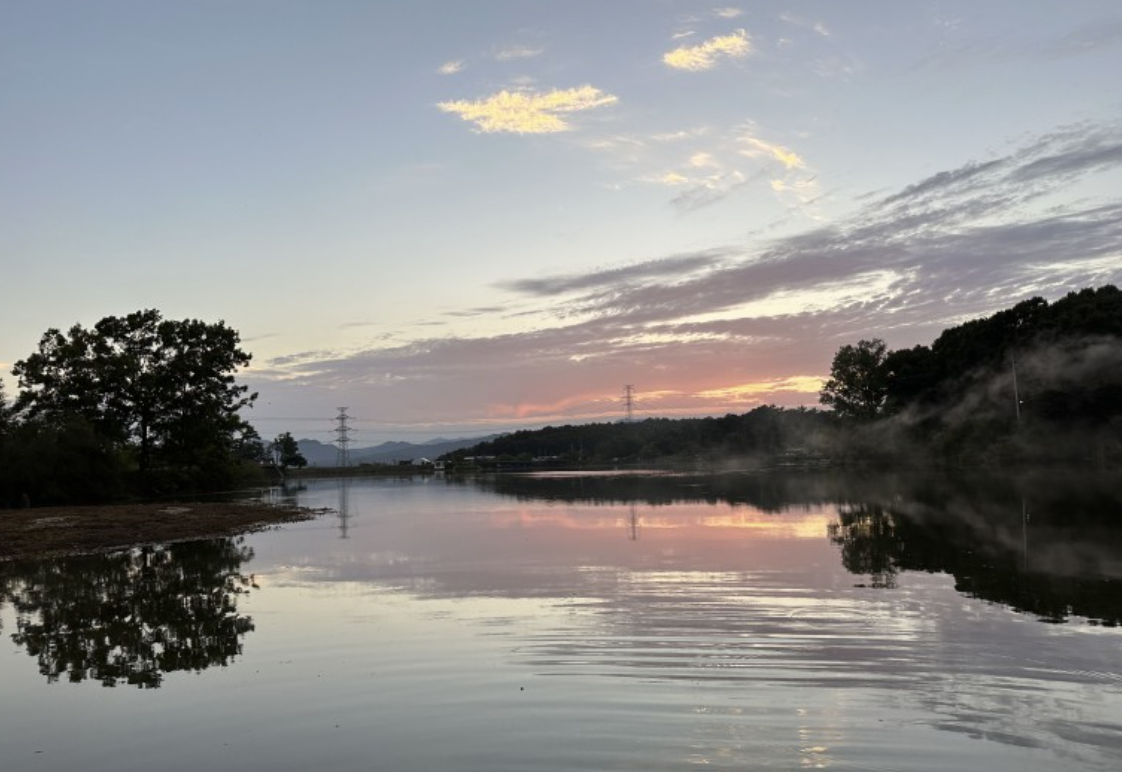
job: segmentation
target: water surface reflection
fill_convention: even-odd
[[[633,513],[636,502],[656,510],[689,503],[726,504],[778,515],[826,508],[834,511],[826,530],[832,543],[839,547],[843,566],[853,574],[865,576],[871,587],[892,589],[903,570],[953,575],[957,590],[1059,623],[1075,616],[1113,626],[1122,621],[1122,508],[1117,479],[1095,475],[1038,473],[1023,477],[968,475],[898,475],[856,476],[852,474],[722,475],[701,476],[684,474],[514,475],[485,479],[481,484],[503,495],[524,501],[585,502],[601,505],[631,503],[630,528],[637,534],[640,524]]]
[[[148,546],[110,553],[0,564],[0,599],[12,603],[16,617],[12,640],[38,661],[39,671],[50,683],[61,679],[76,683],[89,679],[110,686],[125,684],[146,688],[160,687],[165,673],[181,670],[198,671],[214,666],[225,666],[241,653],[243,636],[254,629],[252,619],[238,612],[238,599],[252,586],[252,579],[240,573],[241,566],[254,556],[242,539],[225,538],[160,546]]]
[[[340,514],[203,548],[192,571],[190,551],[167,558],[131,553],[108,561],[28,565],[6,572],[5,626],[16,635],[15,657],[0,657],[0,737],[7,772],[42,768],[35,750],[46,748],[56,768],[126,771],[152,768],[504,770],[677,769],[694,763],[723,769],[1114,770],[1122,753],[1122,639],[1118,630],[1119,503],[1109,486],[1072,478],[995,480],[795,474],[778,477],[685,475],[318,481],[286,494],[302,505],[336,507]],[[169,640],[189,641],[169,660],[222,663],[237,655],[238,667],[188,666],[156,692],[43,685],[27,653],[61,681],[77,672],[119,683],[146,663],[115,670],[105,644],[159,669]],[[41,653],[69,645],[63,638],[82,640],[77,652],[43,660]],[[30,622],[56,630],[24,641]],[[64,606],[92,607],[89,626]],[[260,592],[244,593],[248,560]],[[168,574],[133,585],[146,569]],[[82,727],[79,737],[53,729]]]

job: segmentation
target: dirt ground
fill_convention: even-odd
[[[265,528],[277,524],[311,519],[321,514],[321,510],[250,503],[186,503],[131,504],[81,507],[50,507],[0,511],[0,561],[22,558],[107,551],[142,544],[234,535]]]

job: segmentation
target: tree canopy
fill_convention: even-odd
[[[912,451],[922,447],[955,464],[1017,461],[1092,460],[1100,467],[1122,452],[1122,291],[1111,285],[1072,292],[1051,303],[1037,296],[998,312],[944,330],[931,344],[888,352],[879,339],[841,347],[835,358],[833,371],[819,398],[840,416],[890,419],[877,422],[880,433],[867,446],[895,452],[889,440],[906,439]]]
[[[249,364],[251,356],[239,348],[239,334],[221,322],[210,324],[198,320],[166,321],[157,310],[143,310],[121,317],[106,317],[89,330],[75,324],[66,335],[52,328],[41,337],[38,352],[17,363],[12,372],[19,377],[21,391],[18,406],[30,416],[75,414],[87,419],[104,436],[116,442],[137,444],[141,469],[148,468],[158,456],[169,461],[184,461],[212,443],[228,444],[244,424],[237,412],[251,405],[257,396],[233,381],[236,370]]]
[[[820,402],[832,408],[840,416],[866,421],[876,418],[881,412],[886,400],[887,388],[884,366],[887,348],[883,340],[876,338],[870,340],[861,340],[855,345],[844,345],[836,354],[833,361],[829,380],[824,385],[820,395]]]
[[[290,467],[302,468],[307,466],[307,461],[300,451],[298,443],[289,432],[284,432],[276,437],[271,446],[273,464],[283,476],[286,470]]]
[[[24,445],[32,444],[53,432],[66,444],[76,437],[118,466],[134,465],[145,479],[154,480],[157,472],[168,478],[189,476],[192,487],[206,486],[205,477],[227,473],[242,436],[255,436],[239,412],[251,406],[257,396],[235,381],[236,372],[250,363],[251,355],[241,349],[239,334],[223,322],[209,323],[193,319],[168,320],[155,310],[142,310],[123,316],[105,317],[89,329],[77,324],[64,333],[54,327],[43,334],[36,352],[15,364],[13,372],[19,379],[20,392],[14,405]],[[57,462],[47,459],[40,469],[26,469],[36,480],[50,475]]]

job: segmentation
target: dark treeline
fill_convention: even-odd
[[[239,334],[222,323],[164,319],[157,310],[144,310],[121,317],[105,317],[89,330],[77,324],[64,333],[52,328],[42,336],[37,351],[14,365],[13,373],[19,378],[19,393],[9,401],[0,387],[0,507],[101,502],[133,497],[193,494],[266,480],[262,467],[271,461],[279,470],[303,462],[290,436],[282,435],[269,448],[240,414],[257,397],[235,381],[235,372],[249,363],[251,356],[240,348]]]
[[[1002,465],[1024,463],[1088,463],[1102,468],[1122,463],[1122,292],[1111,285],[1074,292],[1051,304],[1040,298],[1029,299],[1004,311],[945,330],[931,345],[890,351],[877,339],[842,348],[835,357],[830,378],[822,391],[822,401],[850,423],[849,438],[834,451],[840,456],[885,461],[903,458],[954,465]]]
[[[835,463],[901,466],[999,466],[1053,463],[1116,467],[1122,464],[1122,292],[1111,285],[1072,293],[1051,304],[1037,297],[993,315],[947,329],[930,345],[892,351],[877,337],[839,348],[819,399],[832,410],[764,406],[747,413],[716,418],[652,419],[631,423],[605,423],[517,432],[446,456],[452,464],[501,465],[602,465],[686,461],[737,467],[801,464],[826,458]]]
[[[805,507],[833,502],[847,475],[815,473],[803,474],[669,473],[665,474],[647,474],[538,476],[521,474],[485,476],[469,482],[499,494],[528,501],[587,502],[598,504],[642,504],[655,507],[686,503],[747,505],[767,512],[778,513],[800,506]]]
[[[805,452],[824,445],[826,438],[823,433],[831,424],[831,416],[823,411],[802,408],[790,409],[764,406],[742,415],[728,415],[720,418],[650,419],[632,422],[572,425],[520,431],[449,454],[445,458],[455,464],[474,459],[476,464],[485,466],[494,461],[531,463],[535,461],[557,465],[596,465],[664,461],[723,461],[740,464],[766,461],[787,453]]]
[[[1111,467],[1122,465],[1122,292],[1110,285],[1072,293],[1053,303],[1035,297],[993,315],[947,329],[930,345],[892,351],[877,337],[839,348],[819,399],[831,410],[763,406],[741,415],[552,427],[507,435],[445,457],[450,463],[506,466],[539,463],[570,467],[660,463],[701,463],[732,468],[804,465],[825,460],[841,464],[984,466],[1063,463]],[[305,463],[288,433],[265,444],[241,414],[256,398],[233,378],[250,360],[235,331],[220,323],[167,320],[150,310],[101,320],[91,329],[47,330],[34,353],[14,366],[20,392],[9,398],[0,387],[0,507],[108,501],[131,497],[192,494],[265,481],[264,467],[279,471]]]

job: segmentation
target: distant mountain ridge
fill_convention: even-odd
[[[387,441],[375,446],[359,448],[351,447],[349,451],[350,464],[355,465],[365,463],[393,463],[410,460],[416,461],[422,458],[433,459],[450,452],[495,439],[499,435],[491,435],[484,437],[452,439],[438,438],[422,443],[412,443],[401,441]],[[335,466],[338,459],[338,447],[332,444],[306,438],[298,440],[298,448],[310,466]]]

